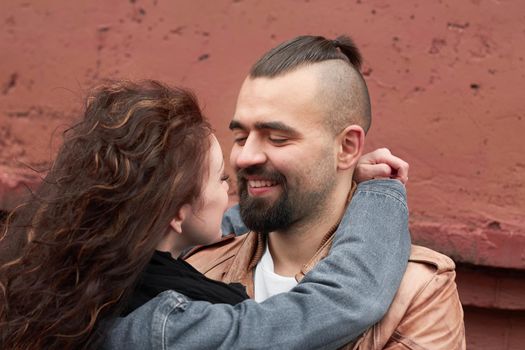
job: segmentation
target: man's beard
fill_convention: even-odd
[[[254,231],[262,233],[268,233],[278,230],[284,230],[289,228],[299,220],[312,215],[321,214],[319,211],[330,191],[333,187],[333,182],[329,181],[324,187],[317,191],[308,191],[304,188],[300,191],[289,189],[286,179],[282,174],[276,171],[268,169],[263,166],[253,166],[248,168],[242,169],[237,172],[240,211],[241,217],[246,227]],[[248,184],[245,176],[256,175],[273,182],[280,186],[282,191],[281,195],[272,203],[270,199],[251,197],[248,193]]]

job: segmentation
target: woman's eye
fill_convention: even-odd
[[[228,181],[230,177],[229,175],[225,174],[221,176],[220,180],[224,182],[224,181]]]

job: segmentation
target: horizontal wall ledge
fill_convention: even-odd
[[[519,227],[499,224],[480,226],[467,225],[459,223],[455,224],[446,224],[419,222],[411,222],[410,229],[414,243],[428,247],[448,255],[456,261],[474,265],[508,269],[525,270],[525,227]]]

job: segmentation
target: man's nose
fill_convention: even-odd
[[[239,146],[240,150],[239,148],[235,161],[236,168],[246,168],[251,166],[263,164],[266,162],[267,158],[266,154],[265,154],[263,145],[255,138],[248,137],[245,142],[243,146]]]

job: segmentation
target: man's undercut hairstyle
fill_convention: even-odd
[[[251,68],[249,77],[253,79],[258,78],[272,78],[284,75],[305,66],[328,61],[339,61],[347,63],[343,65],[339,64],[324,68],[320,73],[320,79],[322,86],[320,98],[323,104],[328,104],[328,115],[325,119],[327,126],[335,133],[340,133],[347,125],[358,124],[367,132],[371,123],[371,109],[368,91],[365,81],[359,71],[362,63],[362,57],[356,45],[350,37],[343,35],[332,41],[321,36],[299,36],[283,43],[272,49],[262,56]]]

